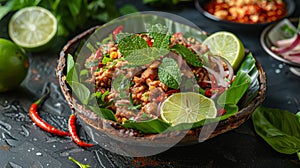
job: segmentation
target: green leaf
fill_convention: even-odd
[[[167,48],[169,47],[171,35],[172,34],[168,29],[166,26],[162,26],[161,24],[157,24],[153,25],[147,24],[149,25],[146,25],[147,32],[149,32],[149,36],[152,38],[153,42],[153,47],[162,48],[168,49]]]
[[[127,4],[123,6],[120,8],[120,13],[121,15],[125,15],[133,13],[138,12],[138,10],[135,6]]]
[[[254,68],[256,68],[255,62],[256,62],[252,54],[253,53],[248,53],[250,54],[246,55],[241,65],[240,66],[239,70],[238,70],[237,74],[240,73],[245,73],[249,74],[252,70],[253,71]]]
[[[296,153],[300,151],[300,124],[298,119],[296,115],[286,110],[277,109],[271,108],[266,108],[261,106],[256,109],[252,115],[252,119],[256,133],[264,139],[272,148],[278,152],[286,154],[292,154]]]
[[[242,107],[248,105],[248,104],[257,94],[259,88],[258,75],[258,71],[256,66],[255,63],[256,62],[251,52],[250,54],[246,55],[238,71],[234,81],[228,90],[227,90],[222,94],[220,96],[217,101],[218,101],[218,104],[222,105],[227,104],[227,105],[231,104],[232,105],[240,103]]]
[[[203,65],[203,64],[200,59],[199,56],[197,56],[194,52],[182,45],[178,44],[175,45],[170,48],[171,51],[174,51],[179,54],[184,58],[185,58],[186,62],[194,66],[198,67],[202,67]]]
[[[67,57],[67,73],[71,72],[70,71],[75,65],[74,59],[72,55],[70,54],[68,54]]]
[[[120,125],[126,128],[132,128],[140,131],[147,134],[156,133],[161,133],[168,129],[171,125],[159,119],[151,119],[153,120],[141,121],[137,122],[128,120],[128,121]]]
[[[144,66],[144,65],[152,63],[155,60],[157,60],[168,53],[169,52],[168,50],[159,48],[152,47],[150,48],[144,48],[132,51],[133,52],[123,58],[128,62],[130,66],[136,66],[134,67],[140,66]]]
[[[134,35],[129,35],[122,38],[118,44],[118,48],[121,53],[124,57],[125,58],[129,55],[134,51],[149,47],[147,42],[141,37],[133,34]]]
[[[232,105],[236,105],[242,97],[250,85],[251,79],[249,75],[245,73],[239,73],[232,84],[225,92],[220,95],[217,101],[219,105],[225,105],[223,104]]]
[[[87,105],[88,103],[89,98],[90,94],[90,90],[83,84],[78,82],[72,81],[68,81],[68,83],[70,86],[72,90],[78,99],[82,104]]]
[[[74,18],[76,18],[80,13],[81,6],[82,2],[82,0],[72,0],[72,2],[67,3],[68,5],[69,10],[71,14],[73,17]]]
[[[220,120],[222,120],[226,119],[235,114],[238,112],[239,108],[237,105],[233,104],[226,104],[224,107],[224,108],[226,111],[226,113],[225,114],[221,116]]]
[[[113,112],[114,111],[112,111],[109,109],[105,108],[101,108],[98,106],[89,106],[90,109],[98,115],[103,118],[109,120],[117,122],[115,121],[117,121]]]
[[[180,85],[182,80],[181,75],[181,73],[179,67],[174,59],[170,58],[164,58],[162,61],[161,65],[158,68],[158,76],[160,81],[169,87],[174,89],[178,89]]]
[[[298,118],[300,124],[300,111],[296,113],[296,117]]]

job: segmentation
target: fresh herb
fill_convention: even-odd
[[[149,35],[150,37],[153,41],[153,47],[167,49],[170,43],[171,33],[166,26],[162,26],[161,24],[149,25],[149,24],[145,27],[147,27],[147,32],[149,32]]]
[[[77,165],[81,168],[91,168],[91,166],[87,164],[83,164],[76,160],[72,157],[68,157],[70,158],[68,159]]]
[[[141,37],[134,34],[132,34],[127,36],[126,36],[122,38],[118,44],[118,48],[120,52],[124,57],[126,60],[126,57],[134,52],[134,51],[149,47],[146,41]]]
[[[162,61],[161,65],[158,68],[158,76],[160,81],[169,87],[174,89],[178,89],[180,85],[182,80],[181,75],[181,73],[179,67],[174,59],[170,58],[164,58]]]
[[[86,85],[82,83],[81,79],[78,77],[77,70],[75,71],[77,63],[74,62],[73,56],[70,53],[67,58],[67,75],[66,80],[70,87],[71,87],[72,93],[74,93],[80,102],[84,105],[86,105],[93,111],[98,115],[104,118],[109,120],[116,121],[114,114],[111,110],[102,107],[107,107],[112,103],[110,102],[106,102],[104,101],[105,97],[108,93],[106,92],[102,94],[91,94],[90,90]],[[98,104],[96,105],[98,106],[90,105],[92,100],[93,100],[96,98]]]
[[[163,121],[159,119],[150,119],[152,120],[142,121],[137,122],[132,120],[128,120],[124,123],[120,125],[124,127],[125,128],[131,128],[142,131],[142,132],[147,134],[148,133],[161,133],[167,130],[170,126],[170,124]]]
[[[88,106],[91,110],[99,116],[105,119],[113,121],[117,121],[115,116],[112,110],[111,110],[107,108],[102,108],[98,106]]]
[[[137,67],[139,66],[143,66],[151,63],[155,60],[157,60],[161,58],[162,56],[166,55],[169,51],[165,49],[156,48],[152,47],[147,47],[149,48],[145,48],[133,51],[133,52],[125,57],[123,58],[127,61],[128,61],[129,66]]]
[[[297,154],[300,161],[300,130],[299,113],[296,115],[286,110],[276,109],[272,108],[268,108],[260,106],[260,107],[256,109],[252,115],[252,119],[256,133],[264,139],[272,148],[278,152],[285,154]]]
[[[110,105],[112,102],[108,102],[105,100],[106,96],[110,94],[110,92],[108,91],[103,92],[105,93],[97,92],[93,93],[92,97],[90,98],[95,98],[99,107],[104,108]]]
[[[202,61],[200,60],[199,56],[198,56],[192,51],[186,47],[180,44],[177,44],[173,46],[169,49],[172,51],[174,51],[179,54],[184,58],[185,58],[186,62],[194,66],[198,67],[202,67],[203,65]]]
[[[102,64],[106,65],[108,62],[112,62],[113,60],[114,59],[110,58],[108,54],[105,54],[103,58],[102,59]]]
[[[128,110],[132,110],[135,111],[141,108],[141,104],[135,105],[132,97],[132,93],[130,93],[130,107],[129,105]]]

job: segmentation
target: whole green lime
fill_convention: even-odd
[[[10,90],[11,90],[19,86],[20,84],[25,78],[27,74],[29,65],[28,58],[24,50],[11,41],[6,39],[0,38],[0,92],[4,92]]]

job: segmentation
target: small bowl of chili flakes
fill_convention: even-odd
[[[295,4],[294,0],[234,0],[196,0],[195,5],[197,9],[202,15],[209,19],[220,23],[224,26],[239,26],[255,27],[260,26],[262,27],[269,24],[280,20],[289,16],[294,12],[295,8]]]

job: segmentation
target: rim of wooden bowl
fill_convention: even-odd
[[[166,133],[156,134],[146,134],[142,137],[131,136],[127,134],[123,133],[118,129],[111,126],[116,124],[112,121],[104,119],[94,113],[90,110],[85,108],[77,99],[72,96],[70,88],[66,82],[65,70],[66,64],[66,57],[69,53],[73,54],[80,42],[86,38],[93,33],[97,29],[102,26],[99,25],[91,28],[73,38],[65,45],[60,53],[58,64],[56,70],[56,74],[59,80],[59,84],[67,102],[70,107],[79,117],[84,123],[93,128],[93,131],[98,131],[106,135],[115,140],[130,144],[146,146],[167,146],[172,142],[174,138],[181,136],[182,138],[177,145],[181,145],[194,144],[199,142],[199,137],[202,127],[196,128],[190,130],[184,131],[175,131]],[[251,117],[251,115],[258,106],[264,101],[266,94],[266,75],[260,63],[256,62],[256,67],[258,68],[259,76],[259,90],[256,97],[250,102],[248,106],[241,109],[234,115],[230,117],[225,120],[220,121],[215,129],[210,135],[207,139],[209,139],[221,134],[229,131],[238,127]]]

